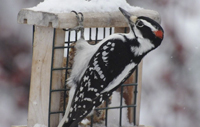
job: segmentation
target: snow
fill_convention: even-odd
[[[127,10],[128,11],[135,11],[142,8],[138,7],[134,7],[129,5],[126,1],[127,0],[88,0],[90,1],[84,0],[45,0],[45,1],[40,3],[36,6],[29,9],[36,11],[42,11],[46,12],[59,13],[70,12],[73,10],[79,12],[106,12],[119,11],[118,8],[121,7]]]
[[[89,120],[85,118],[85,120],[84,118],[81,122],[83,125],[87,125],[90,121]]]

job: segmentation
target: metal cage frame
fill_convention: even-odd
[[[70,43],[75,42],[78,40],[78,34],[79,33],[75,32],[75,41],[70,41],[71,39],[71,34],[70,30],[68,33],[68,37],[64,43],[68,45],[66,46],[57,46],[57,48],[54,44],[55,36],[55,30],[54,28],[52,52],[51,70],[50,85],[49,100],[49,104],[48,123],[48,127],[50,127],[50,116],[54,114],[58,114],[61,113],[64,115],[66,104],[65,97],[66,99],[66,91],[69,91],[65,84],[63,89],[52,89],[52,75],[53,71],[60,71],[65,70],[65,82],[69,74],[68,71],[72,69],[73,68],[68,67],[69,59],[69,52],[70,48],[73,48],[73,46],[70,46]],[[137,101],[137,97],[138,89],[137,91],[138,81],[138,66],[136,69],[135,83],[129,84],[124,84],[121,86],[120,97],[120,106],[112,107],[108,107],[108,99],[106,102],[106,107],[104,108],[98,108],[98,107],[94,110],[105,110],[106,114],[105,115],[105,126],[107,126],[108,122],[108,110],[115,109],[119,109],[120,111],[119,126],[122,126],[122,108],[133,108],[133,124],[136,125],[136,113]],[[64,91],[64,96],[63,111],[52,112],[51,109],[51,101],[52,93],[55,92],[62,92],[60,91]],[[67,51],[66,63],[66,67],[62,68],[53,68],[53,60],[55,56],[54,54],[55,50],[59,50],[60,49],[66,49]],[[133,92],[134,92],[134,96],[133,100],[134,104],[130,105],[123,106],[122,104],[123,94],[123,88],[126,86],[134,86],[135,88]],[[86,41],[94,41],[95,41],[95,44],[102,40],[98,40],[98,34],[99,28],[95,28],[97,32],[93,33],[92,32],[92,28],[89,28],[89,40]],[[103,31],[103,38],[107,37],[106,36],[106,29],[104,26]],[[109,30],[109,35],[110,35],[115,32],[113,32],[112,27],[110,27]],[[90,127],[93,127],[93,116],[91,116],[91,122]],[[95,39],[93,40],[92,39],[92,34],[95,34]],[[127,28],[124,28],[124,33],[127,33]],[[66,85],[66,82],[65,83]]]

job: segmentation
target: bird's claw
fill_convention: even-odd
[[[77,22],[78,22],[78,26],[74,27],[76,28],[62,29],[65,31],[73,31],[74,30],[78,32],[79,31],[80,31],[84,29],[83,23],[84,17],[83,19],[83,14],[80,12],[77,13],[76,11],[70,11],[76,14]]]

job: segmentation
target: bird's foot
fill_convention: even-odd
[[[78,26],[74,27],[76,28],[62,29],[65,31],[73,31],[73,30],[77,32],[81,31],[81,37],[84,38],[83,35],[84,37],[84,28],[83,24],[84,18],[83,14],[80,12],[77,13],[76,11],[70,11],[76,14],[76,17],[78,22]]]

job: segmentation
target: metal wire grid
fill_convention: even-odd
[[[66,88],[66,86],[65,84],[63,89],[52,89],[52,75],[53,71],[58,71],[65,70],[65,79],[67,79],[68,75],[68,71],[72,69],[68,67],[69,59],[69,54],[70,48],[74,47],[69,45],[73,42],[76,42],[78,37],[78,33],[76,32],[75,31],[74,41],[71,41],[71,36],[72,32],[68,32],[68,37],[66,42],[64,43],[67,45],[63,46],[55,47],[54,43],[55,41],[55,33],[56,29],[54,29],[53,37],[52,56],[51,64],[50,87],[49,104],[48,123],[48,127],[50,127],[50,116],[54,114],[58,114],[62,113],[64,115],[66,104],[66,100],[65,98],[67,97],[66,92],[70,90]],[[119,126],[123,125],[122,124],[122,109],[132,107],[133,109],[133,122],[135,126],[136,120],[136,115],[137,99],[137,95],[138,89],[137,91],[138,81],[138,66],[136,70],[135,83],[131,84],[124,84],[121,86],[120,99],[120,106],[112,107],[108,107],[108,99],[106,102],[106,107],[104,108],[97,108],[94,110],[105,110],[105,126],[109,125],[108,124],[108,110],[115,109],[119,109],[120,111]],[[55,92],[62,92],[62,91],[64,92],[64,96],[63,111],[52,112],[51,109],[51,103],[52,93]],[[67,52],[66,67],[62,68],[53,68],[53,60],[55,56],[54,55],[55,50],[59,50],[57,49],[65,49]],[[133,100],[134,104],[130,105],[123,106],[122,104],[123,96],[123,90],[125,86],[134,86],[135,88],[134,92],[134,96]],[[98,39],[99,28],[95,28],[89,28],[89,37],[88,41],[95,41],[96,44],[98,42],[102,39]],[[106,36],[106,32],[108,32],[108,28],[103,28],[103,31],[101,31],[104,39]],[[91,116],[91,122],[90,127],[93,127],[93,116]],[[109,35],[113,33],[113,28],[109,28]],[[95,33],[95,37],[93,40],[92,37],[93,33],[94,35]],[[127,31],[125,28],[124,33],[128,32]],[[92,29],[94,32],[94,29],[95,29],[95,32],[96,33],[92,32]],[[33,32],[35,29],[35,27],[33,27]],[[66,81],[65,83],[66,84]]]

